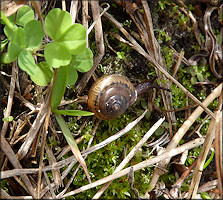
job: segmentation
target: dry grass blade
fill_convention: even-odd
[[[33,199],[32,196],[11,196],[13,200],[19,199],[17,200],[25,199],[23,200],[29,199]]]
[[[100,62],[104,55],[105,51],[103,36],[102,24],[100,15],[99,2],[97,1],[91,1],[91,5],[94,22],[95,21],[97,20],[97,24],[96,22],[94,29],[95,29],[95,37],[97,53],[96,54],[94,57],[93,62],[93,67],[86,73],[84,75],[76,87],[76,91],[77,95],[80,95],[94,72],[96,68]],[[103,8],[102,11],[103,13]]]
[[[209,151],[214,138],[216,125],[217,121],[219,118],[220,117],[216,116],[216,120],[212,118],[206,135],[205,141],[203,145],[202,149],[199,156],[198,160],[191,183],[188,194],[187,199],[194,198],[196,198],[198,186],[199,186],[200,180],[202,173],[205,161]]]
[[[78,1],[72,1],[71,4],[70,8],[70,12],[72,19],[72,23],[75,23],[77,14],[77,12],[78,8],[77,10],[78,5]]]
[[[203,110],[199,105],[199,107],[194,110],[194,111],[189,117],[183,124],[174,136],[166,148],[166,151],[168,151],[176,147],[182,138],[190,127],[194,122],[200,115],[203,111]],[[222,84],[223,86],[222,82],[218,87],[216,87],[208,97],[203,101],[203,105],[207,106],[216,98],[221,94],[222,90]],[[154,188],[159,178],[159,177],[162,173],[159,168],[156,168],[150,184],[152,189],[153,188]],[[164,163],[163,162],[161,167],[164,168],[166,167],[170,160],[171,159],[166,159]]]
[[[48,106],[46,111],[46,115],[44,127],[43,131],[42,142],[40,154],[39,168],[38,175],[37,193],[37,197],[39,200],[40,196],[39,196],[40,194],[41,181],[42,171],[43,163],[44,151],[46,142],[46,138],[48,130],[49,120],[51,112],[51,108],[52,107]],[[46,102],[49,106],[50,103],[51,97],[51,92],[50,93],[49,93],[46,98]],[[51,87],[48,87],[50,88],[50,92],[51,90]]]
[[[14,168],[21,169],[22,169],[22,167],[14,152],[11,148],[10,146],[4,137],[4,136],[1,135],[1,146],[2,150],[6,155],[11,163],[14,167]],[[25,174],[21,175],[20,175],[27,189],[33,197],[34,198],[36,198],[36,194],[34,189],[27,175]]]
[[[41,106],[38,114],[32,126],[27,134],[27,136],[24,142],[21,146],[18,152],[17,151],[17,156],[19,160],[20,160],[26,156],[32,143],[36,136],[38,132],[44,121],[46,114],[46,112],[48,104],[47,102],[44,102]]]
[[[218,180],[220,193],[220,197],[223,199],[223,166],[223,155],[222,151],[223,151],[222,147],[223,143],[222,124],[223,119],[222,112],[222,108],[217,112],[220,112],[219,117],[219,122],[220,123],[216,124],[216,130],[215,147],[215,154],[216,160],[215,158],[216,164],[216,169]],[[219,99],[219,104],[222,105],[222,101],[223,95],[222,93]]]
[[[158,120],[150,129],[137,144],[130,152],[114,171],[113,174],[117,173],[123,169],[129,162],[137,152],[142,146],[149,138],[157,129],[162,123],[165,119],[166,118],[162,118]],[[103,193],[108,187],[111,183],[112,182],[108,182],[94,195],[93,199],[97,199],[100,198]]]
[[[176,64],[173,71],[172,76],[175,77],[178,70],[180,66],[184,55],[184,51],[181,51],[180,54],[180,56],[179,56]]]
[[[110,7],[110,5],[106,3],[107,6],[99,16],[96,20],[95,19],[91,26],[87,29],[87,35],[89,35],[91,31],[97,22],[101,17]]]
[[[84,160],[76,143],[68,127],[67,126],[66,122],[64,120],[61,115],[57,114],[55,114],[55,116],[60,127],[63,132],[63,134],[65,137],[67,142],[70,146],[72,152],[79,163],[80,163],[84,170],[88,180],[91,184],[91,182],[90,176],[87,169],[87,166]]]
[[[57,190],[60,186],[64,185],[63,184],[62,179],[61,180],[61,175],[59,169],[54,169],[52,175],[53,175],[53,179]],[[46,152],[48,156],[50,165],[51,165],[57,162],[52,150],[48,144],[45,145]]]
[[[38,169],[15,169],[11,170],[1,171],[1,174],[0,175],[2,180],[6,178],[13,177],[13,176],[17,176],[25,174],[30,174],[37,173],[38,171]]]
[[[13,199],[6,191],[1,188],[1,199]]]
[[[48,176],[46,172],[43,172],[45,179],[49,188],[49,190],[51,194],[53,199],[57,198],[56,197],[56,195],[52,187],[51,188],[51,184]],[[55,183],[55,185],[56,185],[56,184]]]
[[[16,128],[16,129],[13,134],[12,138],[11,138],[9,143],[11,144],[9,145],[15,145],[18,141],[22,140],[25,136],[23,136],[19,137],[19,135],[27,124],[27,122],[28,124],[31,117],[30,115],[28,116],[23,120],[20,120]]]
[[[197,162],[197,161],[196,159],[190,167],[189,165],[189,167],[181,176],[176,182],[173,186],[172,184],[172,189],[170,190],[170,194],[172,197],[177,199],[179,196],[180,190],[184,181],[187,177],[188,175],[196,164]]]
[[[67,177],[68,173],[70,173],[70,172],[76,163],[76,161],[72,161],[74,162],[71,162],[67,168],[63,171],[61,178],[62,180]],[[45,193],[50,189],[48,185],[47,187],[45,187],[41,192],[41,196],[40,194],[41,198],[42,198]],[[52,182],[51,187],[54,188],[55,186],[54,182],[53,184]]]
[[[82,152],[82,155],[87,155],[92,152],[97,150],[105,146],[113,141],[117,140],[119,138],[123,135],[125,134],[133,128],[145,115],[148,110],[145,110],[143,114],[135,120],[127,125],[125,128],[115,134],[98,144]]]
[[[159,52],[160,48],[158,48],[158,44],[154,35],[154,33],[152,19],[149,7],[147,1],[141,1],[142,3],[143,9],[145,13],[144,17],[145,23],[145,29],[147,30],[144,32],[148,34],[148,38],[147,47],[148,52],[151,52],[151,56],[158,62],[161,64],[163,64],[162,56],[160,56],[161,52],[160,51]]]
[[[201,40],[200,33],[198,26],[198,24],[195,17],[193,15],[191,11],[187,11],[184,7],[186,7],[185,5],[183,8],[179,7],[180,10],[184,12],[187,16],[189,16],[193,23],[193,26],[192,26],[195,36],[196,39],[198,43],[201,47],[202,50],[203,48],[203,44]]]
[[[221,113],[220,111],[222,107],[222,101],[220,100],[218,105],[218,109],[216,112],[216,120],[212,119],[211,121],[207,132],[205,141],[203,147],[201,151],[198,159],[198,163],[196,167],[192,181],[189,190],[187,199],[196,197],[199,184],[203,169],[206,158],[212,144],[212,142],[216,134],[214,133],[221,129],[221,127],[219,127],[219,125],[221,118]],[[219,183],[221,183],[220,181]]]
[[[69,189],[70,186],[73,181],[74,177],[75,179],[76,174],[78,171],[81,165],[79,164],[75,171],[73,172],[72,176],[65,187],[63,191],[58,194],[56,198],[61,198],[61,196],[63,196],[65,192]],[[96,123],[96,124],[92,132],[92,136],[88,143],[87,149],[89,149],[96,133],[96,131],[100,122],[102,121],[100,120],[99,119]],[[85,158],[83,159],[86,159],[87,155],[83,157]]]
[[[210,181],[202,185],[198,188],[198,193],[199,193],[211,190],[215,188],[216,188],[216,186],[220,185],[218,184],[218,180],[212,180],[214,181]]]
[[[127,125],[126,127],[114,135],[113,135],[100,143],[89,148],[81,152],[82,156],[84,156],[88,155],[93,152],[104,147],[110,143],[116,140],[125,134],[133,128],[145,115],[147,111],[146,109],[144,112],[144,113],[135,120]],[[12,176],[24,174],[28,174],[37,173],[38,171],[38,169],[25,169],[19,170],[13,169],[15,170],[10,170],[2,172],[1,173],[1,178],[7,178]],[[43,168],[42,171],[47,171],[62,168],[69,164],[70,163],[75,162],[76,164],[75,157],[73,156],[70,157],[63,160]]]
[[[8,101],[6,111],[4,115],[4,118],[6,118],[10,116],[12,107],[13,100],[15,88],[16,76],[16,71],[18,71],[18,67],[16,63],[16,62],[13,63],[12,72],[12,76],[11,80],[9,93],[8,97]],[[6,133],[8,128],[9,121],[4,121],[1,131],[1,135],[4,136],[5,136]]]
[[[48,37],[48,36],[45,25],[44,20],[42,15],[41,6],[41,0],[40,2],[38,1],[31,1],[32,4],[36,12],[37,13],[40,20],[43,26],[43,29],[46,36]]]
[[[16,1],[18,2],[14,1],[1,1],[1,9],[3,12],[7,17],[17,12],[17,10],[27,4],[27,1]]]
[[[89,18],[88,11],[88,1],[82,1],[82,24],[86,29],[87,31],[88,27],[88,16]],[[86,35],[87,47],[89,47],[88,40],[88,34]]]
[[[166,70],[167,70],[167,68],[164,62],[164,60],[161,52],[161,48],[154,35],[154,33],[152,19],[151,13],[147,1],[141,1],[144,13],[143,14],[137,9],[132,13],[133,14],[129,13],[131,17],[135,23],[138,29],[143,42],[149,55]],[[165,109],[168,110],[173,109],[172,96],[172,94],[168,92],[161,90],[161,94],[163,101]],[[167,120],[169,124],[169,129],[170,135],[172,138],[173,133],[172,132],[172,122],[176,121],[175,113],[173,112],[171,113],[166,113]],[[158,76],[159,83],[162,83],[161,79],[165,81],[166,87],[169,88],[171,87],[170,81],[162,74],[160,74],[158,69],[156,67],[155,69]]]
[[[155,157],[148,160],[146,160],[137,164],[133,166],[133,171],[137,171],[144,168],[171,157],[182,153],[187,150],[191,149],[203,144],[204,140],[204,138],[198,138],[178,147],[171,150]],[[126,175],[130,172],[130,167],[127,168],[119,172],[101,179],[92,183],[81,187],[66,194],[61,197],[63,198],[68,197],[73,195],[84,191],[98,186]]]

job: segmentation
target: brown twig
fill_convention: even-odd
[[[176,182],[176,183],[172,185],[172,187],[170,191],[171,196],[175,198],[175,199],[179,198],[179,194],[178,196],[181,187],[184,181],[187,177],[193,168],[196,164],[197,162],[197,158],[190,166],[181,176]]]
[[[175,77],[177,72],[182,61],[184,55],[184,51],[182,51],[181,50],[180,55],[178,58],[176,65],[174,67],[172,75],[175,79]]]
[[[96,68],[104,55],[105,50],[104,49],[104,44],[103,35],[102,24],[100,16],[100,11],[99,2],[97,1],[91,1],[91,5],[93,17],[94,21],[97,20],[95,27],[95,36],[97,53],[96,54],[94,57],[93,62],[94,63],[92,68],[86,73],[84,75],[76,87],[76,91],[77,95],[80,95],[86,86],[87,83],[91,77]],[[103,10],[102,11],[103,13]]]
[[[54,75],[50,85],[49,86],[49,92],[46,98],[46,102],[45,100],[47,106],[45,122],[44,127],[42,139],[42,143],[40,155],[39,168],[38,175],[37,192],[37,197],[39,200],[40,196],[41,179],[42,173],[43,161],[45,145],[46,143],[47,129],[48,131],[49,122],[51,111],[51,107],[50,105],[52,92],[56,77],[58,69],[55,69]]]
[[[88,28],[88,21],[89,17],[88,12],[88,3],[90,2],[86,1],[82,1],[82,24],[87,30]],[[88,34],[86,35],[87,47],[89,47],[88,40]]]
[[[39,200],[40,196],[41,179],[42,173],[43,162],[44,152],[45,146],[47,133],[49,122],[50,115],[51,113],[51,109],[50,102],[51,98],[52,90],[49,91],[51,91],[47,96],[46,101],[46,105],[48,105],[47,107],[45,121],[43,133],[42,138],[42,142],[40,154],[39,168],[38,175],[37,192],[37,197]],[[54,83],[56,75],[54,75],[53,82]],[[55,72],[54,74],[56,74]]]
[[[198,162],[195,169],[193,178],[192,179],[190,187],[188,193],[187,199],[194,198],[196,198],[197,192],[198,186],[199,188],[200,180],[202,173],[205,161],[212,143],[214,138],[215,133],[216,121],[217,120],[219,119],[217,114],[217,118],[215,119],[212,118],[206,135],[205,141],[203,145],[202,149],[198,158]]]
[[[215,149],[215,157],[216,169],[218,181],[218,187],[220,191],[220,196],[223,200],[223,171],[222,149],[222,143],[223,141],[222,136],[223,138],[222,131],[222,107],[223,91],[219,99],[219,107],[217,113],[218,111],[218,118],[219,118],[217,123],[216,124],[216,132],[215,145],[214,143]]]
[[[13,166],[14,168],[18,169],[22,169],[22,167],[14,152],[8,143],[3,135],[1,135],[1,148],[2,150],[6,155],[9,160]],[[26,187],[30,193],[33,197],[34,198],[36,198],[36,193],[27,175],[26,174],[22,174],[20,175]]]
[[[7,106],[6,111],[4,117],[5,118],[9,117],[10,116],[13,102],[14,93],[15,89],[16,75],[16,68],[18,68],[17,63],[18,62],[14,62],[13,64],[12,71],[12,75],[11,80],[9,93],[8,98]],[[9,121],[4,121],[1,131],[1,135],[4,136],[5,136],[8,128]]]
[[[27,100],[19,93],[16,91],[14,91],[15,97],[19,99],[22,103],[22,104],[28,108],[32,111],[34,112],[38,110],[39,109],[38,106],[35,106]],[[8,90],[10,90],[10,86],[9,85],[1,74],[0,73],[0,78],[3,84],[6,88]]]

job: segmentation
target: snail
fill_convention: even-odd
[[[97,118],[104,120],[109,120],[117,117],[126,111],[125,110],[135,102],[138,96],[153,88],[158,88],[170,91],[169,89],[165,89],[154,83],[154,79],[149,81],[149,80],[145,82],[138,84],[135,88],[128,78],[118,74],[114,74],[110,75],[105,75],[95,81],[91,87],[88,94],[88,106],[90,111],[94,113]]]

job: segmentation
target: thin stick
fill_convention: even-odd
[[[65,11],[66,11],[66,0],[62,0],[62,10]]]
[[[49,103],[46,104],[48,104],[46,117],[45,121],[43,134],[42,139],[42,143],[40,155],[39,167],[38,176],[37,193],[37,197],[39,200],[40,196],[41,180],[42,172],[43,162],[44,152],[46,140],[47,133],[49,122],[49,120],[51,112],[50,100],[51,98],[51,93],[50,91],[48,98],[45,100]]]
[[[82,1],[82,24],[87,30],[88,28],[88,16],[89,18],[88,13],[88,1]],[[88,40],[88,34],[86,34],[87,47],[89,47]]]
[[[18,169],[22,169],[22,167],[14,152],[8,143],[3,135],[1,135],[1,148],[2,150],[6,155],[9,160],[13,166],[14,168]],[[20,175],[27,189],[33,197],[34,198],[36,198],[36,193],[27,175],[25,174],[21,175]]]
[[[110,7],[110,6],[107,2],[106,4],[107,6],[99,16],[97,19],[96,18],[90,27],[89,27],[87,31],[87,35],[89,35],[89,34],[94,27],[97,22],[101,17]]]
[[[180,65],[184,55],[184,51],[181,51],[180,54],[180,56],[179,56],[176,64],[173,71],[172,76],[175,77]]]
[[[37,197],[39,200],[40,196],[41,179],[42,174],[42,170],[43,162],[44,152],[46,140],[47,132],[49,124],[49,120],[51,112],[51,107],[50,105],[52,92],[55,81],[57,74],[58,69],[55,69],[54,75],[50,85],[49,86],[49,93],[46,98],[47,111],[46,116],[44,128],[42,141],[42,145],[40,155],[39,167],[38,176],[37,193]]]
[[[76,20],[77,12],[78,1],[71,1],[70,12],[70,14],[72,18],[72,24],[74,24]]]
[[[14,93],[15,89],[16,75],[16,68],[18,68],[17,64],[16,63],[15,61],[13,64],[12,71],[12,75],[11,80],[9,93],[8,98],[7,106],[6,111],[4,117],[5,118],[9,117],[10,116],[13,102]],[[8,128],[9,121],[4,121],[1,131],[1,135],[4,136],[5,136]]]
[[[76,87],[76,91],[77,95],[80,95],[83,90],[86,86],[88,82],[104,55],[105,50],[103,36],[102,24],[100,14],[100,9],[99,2],[97,1],[91,1],[92,14],[93,16],[94,21],[97,20],[97,21],[94,28],[95,30],[95,37],[97,53],[96,54],[94,57],[93,62],[93,67],[86,73],[84,75],[77,86]],[[102,11],[103,13],[103,8]]]
[[[209,126],[208,129],[206,136],[205,141],[199,156],[198,158],[198,162],[195,169],[193,178],[192,179],[188,193],[187,199],[191,199],[190,198],[192,194],[192,199],[196,198],[198,187],[200,183],[200,180],[202,173],[205,161],[209,151],[214,138],[215,128],[216,124],[216,120],[212,118]]]

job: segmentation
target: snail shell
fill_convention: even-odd
[[[109,120],[117,117],[123,113],[130,106],[136,101],[137,97],[137,92],[135,88],[129,80],[125,77],[117,74],[112,74],[114,75],[105,75],[98,79],[92,86],[89,91],[88,96],[88,106],[90,111],[95,113],[95,116],[100,119],[107,120]]]
[[[160,86],[154,82],[155,78],[144,82],[139,84],[135,87],[132,84],[126,77],[116,74],[111,75],[105,75],[98,79],[92,86],[89,91],[88,96],[88,104],[89,110],[93,112],[97,118],[105,120],[109,120],[115,118],[124,113],[126,109],[130,106],[136,101],[137,97],[143,94],[149,90],[153,88],[162,89],[170,92],[172,89],[167,89]]]

